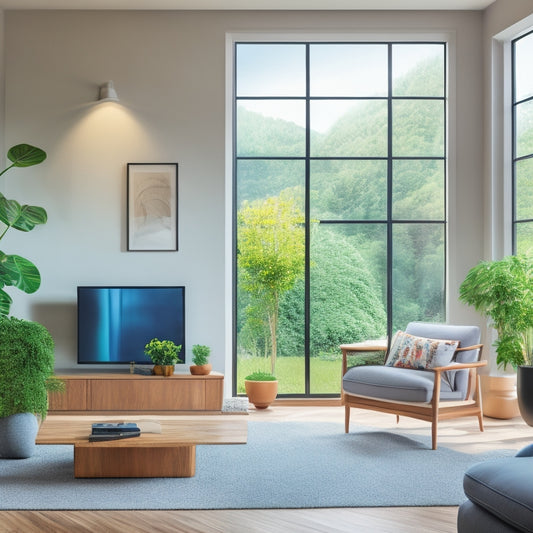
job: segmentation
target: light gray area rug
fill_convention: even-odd
[[[0,509],[46,509],[50,510],[83,509],[221,509],[410,506],[437,506],[458,505],[465,500],[462,485],[463,474],[470,465],[489,458],[515,455],[511,450],[479,455],[464,454],[442,447],[435,451],[430,450],[430,438],[412,437],[366,428],[354,428],[350,434],[345,434],[342,425],[330,423],[285,422],[249,422],[248,444],[228,446],[197,446],[196,476],[192,478],[120,479],[74,479],[73,474],[73,446],[37,446],[37,453],[32,458],[21,460],[0,459]]]

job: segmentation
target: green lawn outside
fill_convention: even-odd
[[[337,359],[329,360],[318,358],[311,358],[310,366],[311,394],[340,394],[342,358]],[[278,357],[275,374],[279,383],[278,394],[305,394],[305,369],[303,357]],[[237,394],[245,394],[244,377],[258,370],[270,372],[270,359],[261,357],[251,357],[238,360],[237,381]],[[374,352],[349,358],[349,365],[363,364],[371,362],[380,362],[382,354]]]

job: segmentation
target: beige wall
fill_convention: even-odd
[[[31,12],[15,11],[5,13],[6,146],[25,141],[45,148],[50,156],[44,165],[10,176],[5,187],[8,196],[47,207],[50,223],[30,233],[2,243],[33,259],[43,273],[42,290],[30,297],[17,295],[13,314],[39,320],[49,327],[57,341],[57,367],[74,367],[76,359],[76,285],[81,284],[184,284],[187,288],[187,359],[193,342],[212,345],[214,369],[230,374],[229,358],[230,332],[224,324],[232,305],[224,290],[227,277],[225,245],[231,232],[225,221],[225,100],[225,42],[227,32],[339,32],[364,39],[367,32],[407,33],[448,32],[455,44],[457,62],[451,74],[452,113],[451,128],[449,309],[451,322],[478,321],[476,314],[457,303],[457,288],[467,271],[483,256],[483,77],[482,12],[471,12]],[[134,253],[125,251],[125,202],[126,162],[179,162],[180,225],[178,253]],[[99,84],[113,79],[122,103],[93,106]]]

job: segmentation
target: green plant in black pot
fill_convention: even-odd
[[[14,286],[29,294],[37,291],[40,286],[41,280],[39,269],[29,260],[17,255],[10,255],[0,250],[0,316],[8,316],[12,300],[11,296],[2,289],[7,286]],[[10,200],[0,193],[0,220],[3,224],[0,230],[0,241],[11,227],[24,232],[30,231],[37,225],[47,223],[47,214],[44,208],[30,205],[21,205],[15,200]],[[42,149],[26,144],[19,144],[9,149],[7,156],[12,164],[0,172],[0,176],[15,167],[27,167],[39,164],[46,159],[46,154]]]
[[[0,317],[0,457],[25,458],[33,454],[38,426],[36,415],[44,419],[48,410],[48,391],[64,391],[64,383],[54,376],[54,342],[48,330],[41,324],[12,317]]]

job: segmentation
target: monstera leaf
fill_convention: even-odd
[[[5,286],[14,286],[29,294],[37,291],[40,286],[41,281],[40,274],[36,266],[30,261],[18,255],[7,255],[0,251],[0,282]]]
[[[11,297],[2,288],[8,286],[13,286],[29,294],[38,290],[41,283],[40,273],[36,266],[30,261],[18,255],[8,255],[0,250],[0,316],[8,315],[12,301]],[[0,241],[11,227],[24,232],[30,231],[37,225],[47,223],[47,214],[44,208],[30,205],[21,205],[15,200],[9,200],[0,192]],[[27,167],[39,164],[46,159],[46,153],[41,149],[28,144],[18,144],[9,150],[7,156],[12,164],[0,173],[0,176],[13,167]]]
[[[7,152],[7,157],[13,163],[0,174],[0,175],[6,172],[9,168],[16,167],[27,167],[39,164],[47,158],[46,153],[41,149],[28,144],[21,144],[14,146]]]
[[[10,200],[6,198],[0,192],[0,221],[10,227],[23,231],[31,231],[36,225],[46,223],[47,219],[47,214],[44,208],[36,206],[25,205],[21,206],[16,200]]]
[[[0,316],[4,316],[8,315],[12,301],[12,299],[4,290],[0,289]]]

